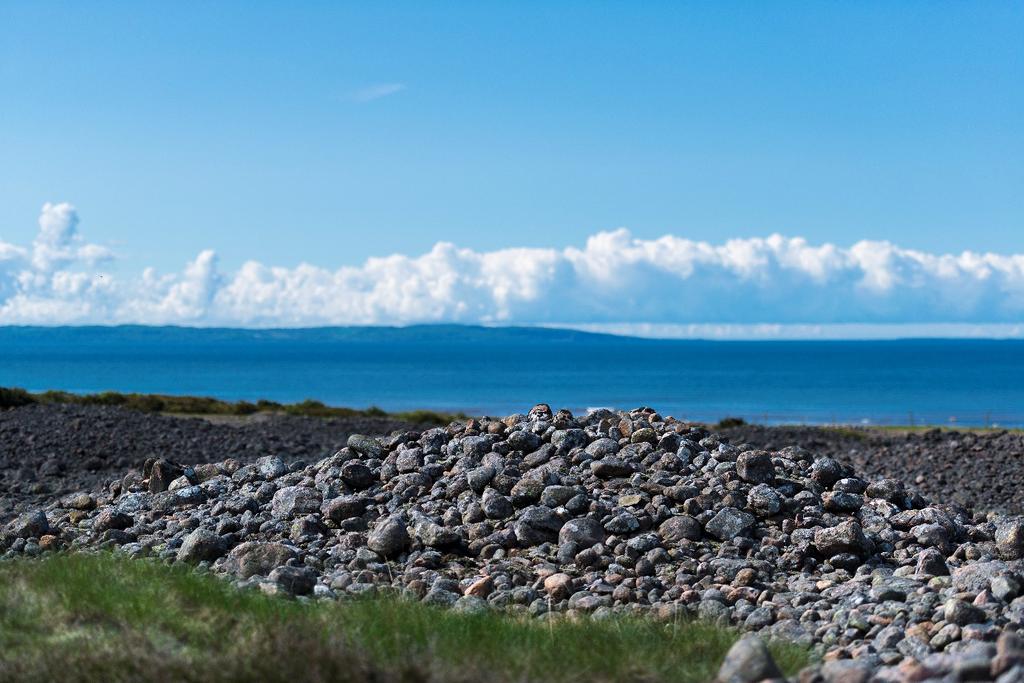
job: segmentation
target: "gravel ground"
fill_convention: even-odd
[[[54,497],[81,490],[94,490],[122,477],[129,468],[141,468],[147,458],[161,458],[198,464],[233,458],[246,463],[268,454],[281,455],[288,460],[316,460],[337,450],[352,433],[382,434],[415,425],[385,418],[359,418],[329,419],[259,414],[245,418],[208,418],[170,416],[142,413],[117,407],[41,404],[0,411],[0,512],[0,524],[19,510],[39,506]]]
[[[122,476],[128,468],[140,468],[147,458],[159,457],[192,463],[214,462],[230,457],[247,463],[267,454],[280,454],[287,459],[316,460],[340,448],[351,433],[382,434],[415,426],[384,418],[329,419],[260,415],[244,418],[192,418],[146,414],[114,407],[63,405],[34,405],[0,412],[0,524],[10,518],[16,510],[41,505],[55,496],[79,490],[92,490]],[[1024,442],[1024,432],[961,433],[944,431],[905,434],[887,431],[746,425],[721,432],[734,444],[745,443],[775,451],[786,446],[801,446],[816,455],[833,457],[850,464],[863,475],[896,478],[927,497],[991,511],[1024,515]]]
[[[999,430],[970,432],[937,430],[909,432],[864,429],[799,427],[767,427],[748,425],[724,430],[723,434],[734,443],[747,442],[760,448],[775,449],[798,444],[816,455],[833,457],[850,464],[863,476],[897,478],[930,499],[967,506],[974,509],[1024,515],[1024,432]]]

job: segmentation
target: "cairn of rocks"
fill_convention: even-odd
[[[540,404],[526,414],[469,420],[430,430],[396,432],[382,439],[354,434],[338,452],[313,464],[270,455],[246,466],[233,459],[187,467],[158,458],[99,492],[70,495],[9,524],[0,543],[6,557],[58,549],[112,548],[129,555],[200,565],[247,587],[309,599],[387,592],[467,612],[497,608],[547,619],[570,615],[648,614],[661,619],[696,617],[816,648],[822,660],[800,675],[806,681],[987,680],[1024,681],[1024,643],[1016,632],[1024,623],[1024,518],[984,514],[926,500],[894,479],[864,480],[847,465],[793,446],[772,453],[728,441],[702,428],[642,408],[624,414],[599,409],[581,418]],[[723,669],[723,680],[756,680],[754,669],[776,676],[777,669],[755,656],[764,650],[745,637]]]

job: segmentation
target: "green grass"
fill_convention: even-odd
[[[944,433],[953,432],[979,434],[1008,432],[1023,433],[1024,428],[1007,428],[996,426],[975,426],[950,424],[936,425],[926,424],[888,425],[870,424],[866,425],[852,424],[809,424],[801,422],[768,424],[755,422],[750,424],[742,418],[734,417],[724,417],[715,424],[705,426],[713,430],[720,431],[747,426],[756,426],[784,428],[792,427],[817,429],[841,437],[865,441],[871,434],[919,434],[931,431],[936,429]]]
[[[284,404],[273,401],[261,400],[256,402],[242,401],[233,402],[207,397],[109,392],[90,394],[77,394],[61,391],[51,391],[32,393],[20,388],[0,388],[0,409],[19,407],[32,404],[54,404],[107,405],[119,406],[144,412],[195,415],[218,415],[241,416],[264,412],[317,417],[385,417],[422,424],[446,425],[455,420],[464,420],[468,417],[462,413],[452,414],[424,410],[390,413],[376,407],[361,409],[329,406],[319,401],[309,400],[292,404]]]
[[[875,430],[886,433],[897,433],[901,434],[912,433],[924,433],[937,429],[941,432],[951,432],[980,434],[1010,432],[1017,433],[1024,432],[1024,429],[1015,427],[944,425],[889,425],[885,426],[875,426],[867,427],[868,430]]]
[[[423,681],[451,682],[594,681],[694,682],[711,680],[737,632],[699,622],[661,622],[641,618],[545,622],[499,613],[465,615],[391,598],[309,603],[270,597],[253,591],[237,591],[227,581],[176,567],[107,555],[59,554],[38,559],[0,563],[0,680],[35,681],[62,680],[72,672],[76,683],[99,681]],[[781,667],[791,675],[808,662],[807,650],[775,642],[771,647]]]

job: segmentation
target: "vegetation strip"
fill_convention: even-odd
[[[389,597],[335,601],[290,600],[237,589],[227,582],[184,567],[103,554],[51,554],[39,559],[0,563],[0,680],[39,681],[61,678],[70,670],[76,671],[75,681],[170,681],[299,680],[364,681],[710,681],[738,632],[698,621],[659,622],[648,618],[624,618],[539,621],[496,612],[464,614]],[[807,663],[807,650],[775,642],[771,654],[789,675]]]
[[[118,406],[148,413],[164,413],[198,415],[231,415],[242,416],[260,413],[270,413],[329,418],[368,417],[386,417],[418,424],[446,425],[453,421],[467,419],[466,415],[423,410],[389,413],[375,406],[364,409],[329,406],[317,400],[308,399],[298,403],[287,404],[261,399],[255,402],[243,401],[232,402],[209,397],[179,396],[173,395],[106,392],[90,394],[76,394],[63,391],[29,392],[25,389],[0,387],[0,409],[18,407],[35,404],[68,404]]]

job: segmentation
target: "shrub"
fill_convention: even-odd
[[[264,399],[257,400],[256,406],[259,411],[278,411],[283,409],[283,405],[281,403]]]
[[[159,412],[165,409],[165,404],[161,397],[153,395],[143,395],[139,396],[133,396],[129,404],[131,407],[144,412]]]
[[[122,393],[109,391],[101,393],[85,395],[77,398],[77,402],[85,404],[104,405],[123,405],[128,402],[128,397]]]
[[[231,402],[209,397],[179,396],[156,394],[121,393],[112,391],[82,395],[53,390],[35,394],[16,388],[0,388],[0,408],[9,408],[39,402],[43,403],[118,406],[148,413],[167,413],[201,415],[250,415],[260,412],[281,412],[292,415],[327,418],[361,417],[376,418],[390,418],[419,424],[445,426],[453,421],[469,419],[463,414],[448,414],[425,410],[418,410],[392,414],[375,405],[365,409],[329,406],[318,400],[309,399],[293,404],[284,404],[274,401],[261,399],[254,403],[247,401]]]
[[[0,387],[0,409],[22,407],[36,402],[35,398],[26,390],[19,388],[10,388]]]
[[[240,415],[250,415],[259,412],[260,408],[257,405],[247,401],[239,401],[234,404],[234,411]]]
[[[50,390],[34,396],[39,401],[45,403],[73,403],[77,401],[78,397],[68,392]]]

